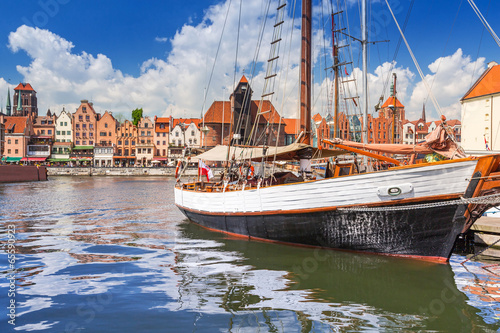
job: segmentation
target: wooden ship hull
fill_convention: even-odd
[[[245,187],[237,188],[212,186],[208,183],[195,183],[178,185],[175,189],[175,203],[190,220],[204,227],[247,238],[300,245],[339,249],[408,257],[433,261],[445,262],[449,259],[457,236],[466,230],[487,209],[500,200],[495,194],[500,188],[498,179],[500,154],[476,159],[469,158],[399,167],[383,171],[330,178],[312,181],[265,187]],[[474,198],[494,194],[493,201],[473,203]],[[467,202],[460,198],[471,198]]]

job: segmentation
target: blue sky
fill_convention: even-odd
[[[239,78],[243,72],[251,78],[251,65],[265,1],[257,0],[243,2],[238,74],[233,74],[239,5],[239,1],[232,0],[222,46],[210,88],[205,91],[222,29],[229,1],[205,0],[176,1],[158,0],[143,1],[79,0],[51,0],[29,1],[1,0],[0,12],[4,13],[0,22],[0,101],[5,108],[7,86],[12,87],[22,81],[32,83],[38,94],[39,111],[42,115],[49,108],[58,114],[64,105],[69,110],[78,106],[80,99],[92,99],[98,112],[110,111],[129,115],[131,110],[137,107],[143,107],[147,115],[196,117],[214,101],[228,97],[235,77]],[[499,61],[499,48],[485,30],[466,0],[446,1],[419,0],[414,3],[406,32],[406,36],[445,114],[450,118],[460,118],[459,100],[490,61]],[[391,41],[370,46],[370,106],[375,105],[382,90],[399,37],[398,33],[383,1],[370,1],[371,41],[386,40]],[[418,117],[427,94],[405,47],[401,44],[395,70],[398,75],[398,98],[406,105],[408,118]],[[285,116],[295,116],[296,102],[294,96],[296,67],[292,64],[284,98],[273,102]],[[493,19],[500,11],[500,2],[492,0],[476,0],[477,5],[494,30],[500,33],[500,23]],[[354,36],[359,37],[358,2],[349,0],[348,14]],[[402,26],[411,3],[407,0],[391,0],[391,4]],[[261,64],[253,75],[254,98],[259,98],[265,68]],[[348,70],[349,74],[356,77],[360,74],[359,47],[353,42],[354,63]],[[321,90],[327,80],[318,75],[315,81],[315,98],[325,105]],[[427,103],[426,107],[432,119],[440,116],[431,104]],[[263,65],[268,55],[265,46],[258,59]],[[325,113],[325,108],[316,103],[315,112]],[[299,46],[294,40],[288,47],[294,50]],[[324,11],[328,11],[328,1],[324,1]],[[207,105],[203,105],[203,96],[207,94]],[[315,3],[316,13],[320,12],[319,3]],[[267,31],[265,38],[273,32]],[[322,52],[318,45],[316,52]]]

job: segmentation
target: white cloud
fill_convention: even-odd
[[[266,9],[259,1],[243,2],[238,58],[237,74],[233,76],[234,69],[239,11],[239,5],[231,5],[210,87],[205,93],[205,88],[208,83],[226,17],[229,1],[209,7],[201,23],[197,25],[187,23],[171,37],[155,37],[157,42],[171,42],[172,49],[165,59],[151,58],[143,62],[139,76],[135,77],[123,73],[112,65],[112,60],[103,54],[73,53],[73,43],[47,30],[22,26],[9,35],[9,48],[14,52],[26,52],[33,60],[26,66],[17,66],[25,81],[30,82],[38,93],[39,111],[44,114],[48,108],[59,113],[64,104],[70,112],[77,108],[81,99],[92,100],[98,112],[108,110],[129,115],[132,109],[143,106],[146,115],[196,117],[215,100],[228,99],[234,83],[238,81],[244,71],[252,86],[254,99],[258,99],[262,92],[274,21],[274,3],[270,7],[270,12],[260,51],[257,56],[258,66],[252,74],[252,63],[255,56],[259,31]],[[452,55],[438,59],[427,67],[431,72],[426,78],[432,86],[438,100],[448,118],[458,118],[460,114],[458,101],[485,67],[483,57],[473,61],[459,49]],[[275,82],[273,103],[284,116],[297,117],[298,102],[299,48],[300,38],[299,23],[296,19],[295,26],[285,25],[283,29],[279,63],[281,68],[288,68],[288,72],[281,74]],[[406,106],[407,119],[415,119],[420,116],[422,104],[427,97],[423,84],[413,71],[396,65],[398,99]],[[369,113],[382,95],[387,99],[390,84],[382,91],[392,64],[384,63],[369,74]],[[313,112],[326,113],[327,95],[331,82],[323,75],[315,80]],[[349,89],[352,96],[361,96],[361,69],[355,68],[350,71],[349,77],[358,79],[357,84],[349,83]],[[321,33],[315,32],[313,56],[316,62],[324,61],[319,54],[332,51],[322,49]],[[427,103],[428,117],[438,118],[431,104]],[[0,96],[5,94],[7,83],[0,77]],[[207,97],[203,108],[203,96],[206,92]]]
[[[449,56],[439,58],[427,67],[432,73],[425,76],[425,78],[440,107],[443,114],[449,119],[460,119],[460,100],[486,68],[485,62],[485,58],[479,58],[473,61],[470,56],[465,56],[460,48],[455,53]],[[438,119],[440,115],[431,102],[426,87],[420,79],[413,88],[410,98],[406,105],[407,113],[407,118],[416,119],[420,117],[423,103],[428,99],[426,106],[426,112],[427,116],[433,119]]]
[[[166,37],[158,37],[158,35],[155,39],[155,41],[160,43],[164,43],[168,42],[169,39]]]

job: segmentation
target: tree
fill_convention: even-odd
[[[143,110],[142,108],[138,108],[132,111],[132,121],[135,127],[136,126],[137,126],[143,115]]]

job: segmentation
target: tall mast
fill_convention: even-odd
[[[334,65],[333,64],[334,74],[334,138],[338,138],[338,119],[339,97],[339,87],[338,89],[339,81],[339,69],[338,62],[339,64],[338,53],[335,37],[335,27],[334,16],[333,11],[331,15],[332,25],[332,37]]]
[[[312,32],[311,34],[312,26],[311,22],[312,6],[312,0],[302,0],[302,23],[301,30],[302,34],[301,51],[301,70],[300,79],[301,83],[300,92],[300,129],[303,133],[302,143],[310,144],[311,132],[311,75],[311,40]]]
[[[363,80],[362,80],[364,99],[363,117],[362,140],[363,143],[368,143],[368,134],[367,136],[368,128],[368,122],[367,118],[368,110],[368,91],[367,78],[368,74],[367,57],[367,42],[368,44],[367,35],[367,7],[366,0],[362,0],[362,4],[361,8],[362,14],[362,37],[362,54],[363,76]]]

